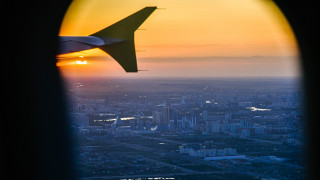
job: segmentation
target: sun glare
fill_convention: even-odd
[[[76,64],[80,64],[83,65],[84,64],[88,64],[87,61],[84,61],[78,60],[77,59]]]

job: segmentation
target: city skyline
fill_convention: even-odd
[[[254,78],[234,79],[223,78],[209,79],[122,79],[99,78],[71,79],[65,89],[69,97],[69,115],[72,121],[71,126],[75,135],[76,143],[75,149],[77,177],[82,178],[105,178],[114,179],[139,178],[143,179],[167,177],[173,179],[192,179],[196,178],[205,179],[230,178],[241,179],[272,178],[281,179],[285,178],[292,179],[305,177],[305,167],[303,161],[304,136],[303,127],[304,118],[303,113],[304,109],[301,103],[304,98],[299,78],[268,78],[258,79]]]

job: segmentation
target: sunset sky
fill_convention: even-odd
[[[138,69],[147,71],[140,71],[136,73],[126,73],[117,62],[104,52],[99,49],[94,49],[63,55],[59,55],[57,65],[64,76],[78,77],[87,76],[147,77],[219,77],[242,76],[300,76],[299,52],[294,35],[286,19],[272,1],[265,0],[143,0],[75,0],[69,8],[63,21],[60,32],[60,36],[86,36],[96,32],[122,19],[147,6],[156,6],[163,9],[156,9],[135,33],[135,39]],[[87,61],[87,64],[77,63],[77,61]]]

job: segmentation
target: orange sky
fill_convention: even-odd
[[[136,0],[75,0],[67,12],[61,27],[60,36],[86,36],[102,29],[147,6],[156,6],[163,9],[156,10],[145,22],[140,28],[145,30],[137,30],[135,36],[138,64],[138,69],[148,69],[137,73],[125,73],[117,62],[101,50],[95,49],[58,56],[58,65],[61,72],[66,76],[128,76],[132,77],[155,76],[262,76],[299,76],[299,54],[296,41],[288,23],[282,14],[272,1],[257,0]],[[86,60],[89,64],[75,64],[76,60]]]

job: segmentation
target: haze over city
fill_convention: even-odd
[[[77,161],[74,167],[79,178],[130,179],[216,179],[303,179],[306,175],[303,160],[304,139],[303,126],[304,118],[301,103],[303,96],[300,86],[300,80],[296,78],[225,78],[179,79],[169,78],[155,79],[79,78],[69,79],[66,91],[70,100],[69,105],[69,115],[72,120],[72,128],[76,137],[75,157]]]

